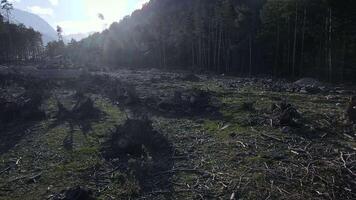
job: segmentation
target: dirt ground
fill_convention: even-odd
[[[121,70],[110,73],[64,72],[47,72],[30,68],[11,70],[3,67],[0,71],[0,107],[2,116],[0,126],[0,199],[34,199],[71,199],[232,199],[356,199],[356,126],[348,122],[345,111],[350,97],[356,94],[354,88],[340,85],[291,83],[287,81],[258,78],[242,78],[211,75],[194,75],[181,72],[166,72],[155,70]],[[15,109],[19,115],[6,115]]]

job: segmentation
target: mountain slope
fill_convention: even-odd
[[[88,37],[90,35],[94,33],[95,32],[90,32],[86,33],[82,33],[72,34],[62,36],[64,37],[65,44],[66,43],[72,42],[70,41],[73,39],[77,41],[79,41],[83,39]]]
[[[57,34],[55,30],[43,19],[37,15],[21,10],[17,9],[14,9],[11,13],[10,21],[13,23],[21,23],[25,25],[27,27],[31,27],[42,34],[42,39],[44,44],[48,43],[50,41],[56,40]]]

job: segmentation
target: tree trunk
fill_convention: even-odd
[[[295,78],[295,74],[296,58],[296,53],[297,37],[297,33],[298,17],[298,5],[296,0],[295,18],[294,36],[293,47],[292,69],[292,77]]]
[[[191,69],[194,69],[195,61],[195,54],[194,47],[194,43],[192,40],[191,44],[192,56],[192,65]],[[192,37],[193,39],[193,36]]]
[[[304,47],[305,43],[304,45],[305,40],[306,22],[307,13],[307,9],[305,6],[304,11],[303,21],[302,34],[301,50],[301,51],[300,69],[303,71],[302,69],[304,66]]]
[[[328,66],[328,52],[329,48],[327,47],[329,47],[328,40],[328,28],[329,24],[328,26],[329,21],[328,16],[325,16],[325,23],[324,38],[325,36],[324,41],[324,47],[323,64],[322,68],[323,72],[323,76],[325,76],[322,78],[326,78],[326,75],[328,79],[329,77],[329,68],[325,69],[326,66]]]
[[[291,47],[290,42],[291,44],[290,37],[290,32],[291,32],[290,28],[291,30],[290,25],[290,17],[289,15],[287,19],[288,21],[288,34],[287,39],[288,37],[287,44],[287,62],[286,64],[288,68],[288,73],[290,73],[290,45]]]
[[[332,70],[333,72],[332,65],[332,10],[330,7],[329,12],[329,34],[328,41],[329,45],[328,56],[329,74],[329,81],[332,81]]]
[[[219,37],[218,48],[217,59],[217,63],[218,73],[220,73],[220,59],[221,53],[222,37],[222,28],[220,25]]]
[[[230,71],[229,67],[230,53],[230,48],[231,44],[230,39],[227,39],[227,43],[226,54],[225,69],[226,73],[229,73]]]
[[[279,54],[280,38],[280,24],[278,20],[277,25],[277,32],[276,47],[275,58],[275,62],[273,71],[273,75],[276,76],[277,74],[278,63],[279,61],[278,62],[279,58]]]
[[[216,71],[217,71],[217,60],[218,44],[218,31],[219,29],[217,21],[216,23],[216,27],[215,25],[216,30],[214,34],[213,41],[214,39],[213,43],[214,42],[213,50],[214,54],[213,59],[213,64]]]
[[[165,69],[167,67],[166,62],[166,50],[165,43],[163,40],[163,50],[162,48],[163,56],[163,68]]]
[[[251,78],[252,74],[252,36],[250,32],[249,41],[249,75]]]
[[[346,48],[347,50],[346,45],[347,45],[346,42],[346,40],[347,42],[346,37],[344,33],[343,44],[343,48],[342,52],[343,56],[342,62],[341,77],[341,81],[344,81],[345,65],[346,65]]]

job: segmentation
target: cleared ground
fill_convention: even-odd
[[[79,73],[70,77],[51,75],[51,80],[46,80],[46,72],[29,71],[35,78],[2,76],[0,98],[10,101],[25,92],[38,89],[39,85],[25,86],[36,79],[43,87],[40,93],[44,93],[39,109],[45,113],[45,117],[32,120],[26,119],[10,121],[0,127],[0,199],[64,199],[70,188],[83,187],[94,199],[356,199],[356,175],[355,163],[356,155],[355,127],[348,123],[344,114],[350,96],[355,94],[355,90],[341,86],[302,87],[287,82],[264,79],[250,79],[203,75],[198,76],[175,72],[121,70],[114,73]]]

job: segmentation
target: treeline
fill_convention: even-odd
[[[339,1],[331,0],[301,0],[273,1],[271,0],[266,2],[261,12],[261,27],[257,37],[257,46],[264,50],[263,53],[265,60],[273,74],[284,76],[288,75],[293,77],[304,76],[312,76],[332,81],[338,81],[349,80],[356,81],[356,40],[356,2],[351,0],[343,0]]]
[[[356,27],[356,2],[352,0],[335,1],[331,0],[186,0],[152,0],[140,10],[134,12],[117,23],[113,23],[110,28],[99,34],[95,34],[79,42],[72,41],[66,48],[67,55],[77,62],[95,65],[104,63],[114,67],[129,66],[159,67],[165,69],[180,68],[178,69],[206,70],[222,73],[244,75],[269,74],[274,76],[295,78],[305,76],[311,76],[331,81],[354,80],[356,76]]]
[[[37,60],[41,59],[43,52],[43,47],[41,35],[40,33],[35,31],[31,28],[27,28],[21,24],[20,25],[12,24],[0,14],[0,63],[19,62]]]

